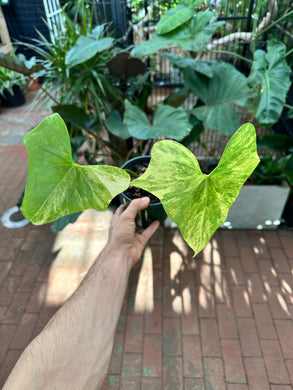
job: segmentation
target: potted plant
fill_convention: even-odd
[[[167,214],[178,226],[184,238],[196,254],[207,244],[215,230],[225,221],[229,209],[235,200],[243,184],[255,168],[259,161],[257,154],[255,128],[250,124],[244,124],[231,138],[217,167],[208,175],[203,174],[195,157],[187,148],[173,140],[157,141],[152,148],[150,164],[144,174],[134,180],[131,184],[151,193],[159,198]],[[66,215],[90,208],[105,210],[113,198],[128,188],[130,183],[130,176],[124,169],[102,165],[79,165],[73,162],[68,131],[61,117],[56,113],[45,119],[23,138],[29,154],[27,184],[22,209],[24,216],[35,224],[47,223]]]
[[[21,105],[25,103],[25,97],[24,93],[26,86],[26,77],[20,74],[0,66],[0,94],[3,107],[16,107]]]

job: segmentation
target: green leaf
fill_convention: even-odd
[[[111,133],[123,139],[126,139],[132,136],[129,133],[127,125],[124,123],[119,112],[116,110],[109,115],[106,122],[107,126],[107,127]]]
[[[69,123],[79,129],[91,131],[98,131],[102,129],[101,123],[98,123],[96,116],[87,114],[82,108],[75,105],[58,105],[52,107],[54,112],[59,114],[65,122]]]
[[[194,95],[198,97],[205,105],[193,109],[192,112],[197,118],[203,121],[208,128],[217,130],[226,135],[232,135],[239,126],[239,117],[233,105],[244,106],[250,94],[250,90],[247,84],[246,77],[231,65],[226,63],[216,63],[210,66],[213,73],[213,78],[206,78],[188,69],[184,69],[184,75],[185,85],[190,88]]]
[[[5,68],[22,74],[27,76],[40,71],[43,67],[42,65],[37,63],[37,61],[35,57],[31,57],[28,61],[23,54],[13,55],[6,54],[2,53],[0,53],[0,66],[4,67]]]
[[[259,100],[256,115],[258,122],[262,125],[270,126],[276,122],[280,116],[285,102],[287,93],[290,87],[290,77],[291,71],[285,59],[286,51],[286,47],[283,43],[273,40],[269,42],[267,49],[267,53],[262,50],[257,50],[254,54],[254,59],[249,79],[250,85],[260,84],[261,86]]]
[[[215,231],[226,219],[229,210],[236,198],[242,186],[255,168],[259,161],[256,148],[256,138],[254,126],[246,123],[238,130],[230,140],[217,167],[208,175],[203,174],[196,159],[192,153],[182,145],[173,141],[160,141],[155,144],[152,150],[152,157],[149,166],[144,175],[132,182],[133,185],[151,192],[160,199],[166,212],[173,221],[178,225],[183,237],[196,254],[205,247]]]
[[[90,208],[105,210],[114,197],[128,188],[130,180],[129,175],[122,169],[109,166],[101,166],[79,165],[73,162],[71,154],[70,139],[64,122],[58,114],[53,114],[46,118],[33,130],[26,134],[24,140],[29,156],[27,183],[22,207],[23,215],[33,223],[38,225],[53,221],[63,216]]]
[[[192,17],[188,22],[172,31],[163,35],[153,34],[151,38],[132,49],[131,54],[134,57],[140,57],[150,55],[157,52],[159,50],[168,47],[169,45],[176,46],[189,51],[198,51],[204,48],[213,35],[216,29],[224,23],[222,22],[213,22],[209,23],[214,16],[212,12],[206,11],[199,12]]]
[[[163,136],[174,139],[180,140],[190,133],[191,124],[189,123],[187,113],[181,108],[175,108],[165,105],[159,106],[154,113],[153,121],[153,125],[151,125],[145,113],[137,107],[132,105],[127,101],[125,101],[125,109],[124,122],[128,127],[129,133],[133,136],[139,139],[144,139],[157,138]]]
[[[167,13],[162,16],[157,26],[157,33],[158,35],[162,35],[167,33],[175,29],[183,24],[187,22],[193,17],[194,13],[194,11],[188,7],[187,7],[183,5],[177,5],[177,6],[168,10]]]
[[[85,36],[81,35],[78,39],[75,45],[70,49],[66,55],[65,60],[65,64],[70,68],[77,65],[85,62],[94,57],[98,53],[103,51],[111,47],[114,41],[113,38],[109,38],[109,37],[97,40],[90,36]]]
[[[195,59],[188,57],[181,58],[171,53],[163,53],[163,57],[164,56],[169,59],[171,63],[180,69],[190,68],[197,72],[202,74],[210,78],[214,75],[212,71],[211,66],[208,62],[204,61],[195,60]]]

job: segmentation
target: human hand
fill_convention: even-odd
[[[109,233],[108,246],[115,251],[119,251],[119,253],[123,253],[126,257],[130,267],[134,266],[141,256],[143,250],[147,242],[155,232],[159,226],[159,221],[154,221],[149,227],[142,231],[136,233],[135,219],[139,211],[146,209],[149,204],[150,200],[147,196],[143,198],[134,199],[126,209],[126,205],[121,205],[114,214],[111,220]]]

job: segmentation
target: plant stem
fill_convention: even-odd
[[[288,52],[286,53],[285,58],[291,54],[293,53],[293,48]]]
[[[45,88],[41,85],[40,84],[40,89],[52,100],[53,100],[56,105],[59,105],[59,103]],[[36,80],[30,75],[28,75],[28,78],[32,81]]]
[[[291,11],[285,15],[284,15],[275,21],[267,27],[261,31],[259,33],[255,34],[254,38],[259,37],[257,36],[261,35],[267,31],[281,21],[287,17],[293,14],[293,10]]]
[[[125,171],[131,174],[137,178],[139,177],[139,175],[133,171],[129,169],[124,169]]]
[[[225,54],[229,55],[234,56],[240,59],[250,63],[253,63],[253,61],[242,56],[236,53],[230,52],[231,51],[219,50],[208,50],[207,48],[207,51],[212,53],[219,54]]]
[[[282,105],[286,108],[290,109],[288,110],[293,110],[293,106],[292,106],[288,104],[286,104]]]
[[[105,144],[103,140],[101,139],[94,133],[92,131],[86,130],[85,132],[92,136],[96,141],[105,151],[107,155],[111,161],[113,165],[113,166],[117,166],[117,165],[114,159],[111,154],[111,153],[108,149],[108,148]]]
[[[134,150],[140,146],[143,142],[143,140],[141,140],[135,144],[129,151],[126,157],[126,161],[129,160],[130,157]]]

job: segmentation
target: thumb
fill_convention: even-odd
[[[144,210],[148,206],[150,202],[150,198],[146,197],[142,197],[144,198],[138,198],[131,201],[131,202],[123,214],[127,219],[134,220],[137,215],[139,211]]]

